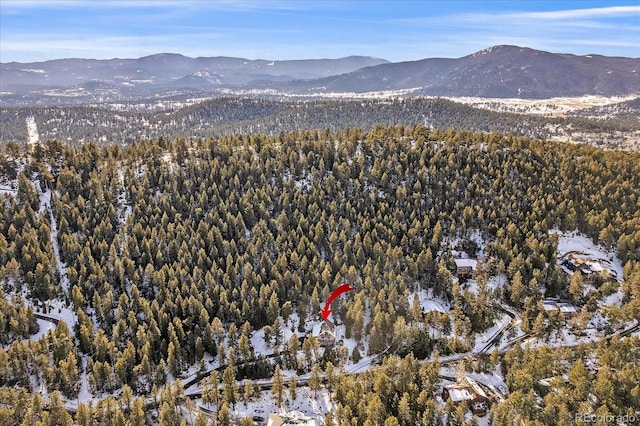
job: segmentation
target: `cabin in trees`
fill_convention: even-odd
[[[443,389],[442,396],[445,401],[450,400],[456,405],[466,401],[473,414],[481,416],[485,415],[487,410],[490,399],[482,387],[474,380],[468,377],[466,377],[458,383],[444,386]]]
[[[553,312],[557,312],[565,319],[570,319],[578,315],[578,311],[575,306],[568,302],[562,302],[558,300],[554,299],[544,299],[543,302],[543,309],[548,313]]]
[[[336,338],[335,333],[336,328],[334,324],[330,321],[324,321],[320,328],[319,333],[317,337],[319,344],[325,347],[334,347]]]
[[[561,265],[564,271],[571,277],[575,272],[581,274],[583,283],[589,285],[600,286],[598,285],[609,279],[615,278],[616,274],[603,266],[600,262],[584,257],[582,257],[575,253],[569,253],[562,257]]]
[[[477,267],[477,259],[470,259],[466,258],[464,259],[454,259],[456,264],[456,275],[459,280],[474,278]]]

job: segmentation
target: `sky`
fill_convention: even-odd
[[[461,57],[494,45],[509,44],[560,53],[640,57],[640,1],[531,1],[426,1],[314,1],[174,0],[0,0],[0,62],[35,62],[64,58],[134,58],[159,53],[178,53],[188,56],[225,56],[274,60],[343,57],[353,55],[373,56],[396,62],[435,57]]]

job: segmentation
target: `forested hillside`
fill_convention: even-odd
[[[189,415],[180,381],[199,371],[206,378],[202,398],[215,405],[220,424],[229,424],[228,409],[255,396],[250,385],[239,388],[235,379],[270,377],[281,368],[318,379],[320,368],[337,407],[325,424],[435,424],[438,418],[460,425],[465,411],[436,403],[438,365],[418,360],[469,350],[474,335],[492,326],[498,300],[516,308],[523,318],[523,330],[529,332],[542,312],[542,298],[556,296],[577,299],[556,260],[557,238],[549,230],[580,231],[602,246],[615,249],[624,266],[621,308],[600,314],[623,322],[640,316],[640,155],[489,133],[442,131],[418,125],[332,131],[319,130],[228,136],[197,141],[161,137],[127,146],[87,144],[75,148],[53,140],[35,146],[29,155],[18,144],[6,144],[0,158],[3,193],[0,197],[0,284],[11,313],[2,306],[0,326],[0,424],[15,424],[23,419],[64,425],[72,421],[62,401],[79,399],[74,420],[81,424],[207,423],[205,414]],[[491,412],[497,424],[561,423],[579,408],[622,415],[640,409],[638,338],[633,336],[574,349],[512,349],[501,362],[497,354],[485,362],[503,367],[512,394]],[[332,289],[346,280],[358,289],[334,307],[334,316],[357,346],[319,352],[317,339],[305,333]],[[468,241],[474,232],[487,241],[484,251],[488,261],[477,292],[462,291],[455,279],[454,242]],[[353,377],[334,378],[332,370],[363,355],[388,354],[381,368]],[[452,317],[422,314],[409,295],[425,289],[451,306]],[[538,379],[568,372],[570,380],[557,388],[574,399],[553,398],[537,387]],[[35,331],[34,309],[64,320],[39,339],[28,339]],[[597,352],[601,370],[594,385],[579,364]],[[495,290],[486,285],[486,275],[505,274],[506,282]],[[584,315],[595,315],[599,305],[584,300]],[[260,353],[257,343],[272,348],[272,357]],[[425,332],[426,327],[440,330],[439,336]],[[80,395],[94,398],[91,407]]]
[[[609,119],[548,117],[486,110],[443,99],[409,99],[342,101],[282,101],[247,98],[223,98],[208,100],[184,107],[186,101],[168,101],[166,109],[159,112],[131,112],[126,104],[116,105],[110,110],[93,107],[0,108],[0,142],[21,142],[29,139],[25,119],[33,117],[38,129],[40,141],[55,139],[76,146],[90,141],[102,145],[115,143],[124,144],[142,140],[154,140],[160,137],[195,140],[250,133],[257,133],[276,136],[281,132],[300,131],[306,129],[329,129],[334,132],[356,127],[369,131],[379,125],[386,126],[400,124],[410,126],[416,123],[432,128],[449,128],[480,132],[495,132],[541,139],[558,137],[615,148],[633,132],[639,130],[637,116],[631,121],[634,111],[629,111],[627,119]],[[593,143],[585,134],[596,133]],[[150,99],[148,106],[159,101]]]

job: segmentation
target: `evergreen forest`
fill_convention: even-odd
[[[604,320],[609,337],[573,346],[520,346],[462,359],[454,369],[476,373],[501,371],[510,393],[492,405],[487,420],[496,425],[574,425],[576,413],[640,417],[640,338],[637,332],[618,336],[614,332],[640,318],[640,153],[607,151],[589,146],[547,142],[520,136],[397,125],[370,128],[321,129],[226,135],[197,140],[159,137],[126,145],[86,143],[75,147],[54,139],[28,147],[12,142],[2,145],[0,160],[0,278],[0,425],[207,425],[253,424],[250,418],[236,419],[233,410],[259,397],[261,379],[272,379],[269,394],[280,408],[301,389],[281,372],[306,378],[311,392],[326,391],[334,405],[323,424],[339,426],[477,424],[478,418],[467,414],[467,406],[441,401],[441,368],[449,357],[473,351],[475,335],[488,331],[504,309],[512,309],[522,318],[521,331],[545,340],[567,325],[542,309],[545,297],[571,300],[580,310],[571,327],[579,329],[596,316]],[[552,231],[578,232],[618,256],[624,275],[588,291],[564,273],[557,259],[558,237]],[[323,349],[310,330],[332,290],[346,281],[356,288],[332,304],[333,319],[356,345]],[[455,253],[461,244],[472,258],[481,250],[486,260],[477,274],[477,291],[469,291],[456,277]],[[426,292],[450,308],[450,314],[421,311],[416,294]],[[344,367],[368,356],[375,358],[375,367],[349,374]],[[619,306],[602,308],[601,300],[619,291]],[[490,276],[507,277],[499,286],[488,285]],[[475,245],[473,235],[480,235],[486,246]],[[196,408],[197,402],[211,408],[210,413]],[[186,389],[199,383],[198,396]],[[553,376],[549,386],[540,381]]]

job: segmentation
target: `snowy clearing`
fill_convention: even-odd
[[[437,299],[432,296],[430,290],[421,290],[418,292],[411,292],[408,297],[408,301],[410,305],[413,304],[414,298],[417,295],[419,303],[422,309],[423,313],[434,311],[445,313],[449,313],[450,309],[449,305],[447,303]]]

